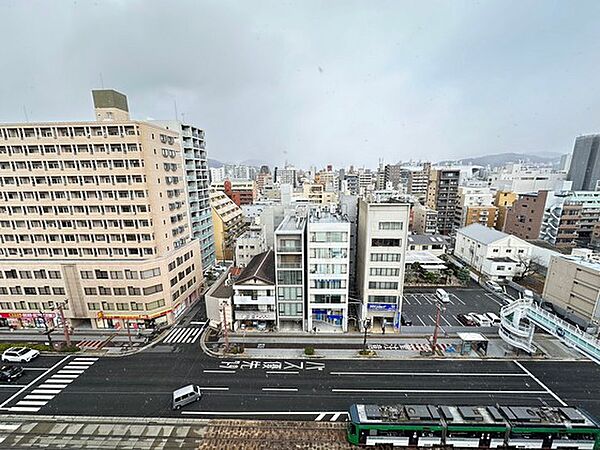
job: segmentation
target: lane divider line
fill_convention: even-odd
[[[551,390],[535,376],[519,362],[515,360],[513,362],[519,367],[529,376],[541,387],[546,390],[546,392],[552,396],[554,398],[564,407],[568,406],[566,402],[565,402],[556,394]]]

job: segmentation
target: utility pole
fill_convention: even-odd
[[[58,308],[63,328],[65,340],[67,347],[71,347],[71,340],[67,323],[66,322],[64,314],[64,306],[68,301],[69,300],[65,300],[64,304],[62,302],[58,304]]]
[[[223,329],[225,344],[225,352],[229,352],[229,346],[228,329],[226,315],[226,311],[225,302],[222,302],[221,307],[222,305],[223,317]]]
[[[440,301],[436,302],[436,319],[434,331],[432,339],[431,348],[432,353],[434,356],[437,348],[437,343],[439,326],[441,314],[444,308],[440,302],[438,302]]]

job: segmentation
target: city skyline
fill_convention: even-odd
[[[71,120],[89,116],[89,90],[101,86],[127,92],[134,106],[132,118],[164,120],[177,119],[199,124],[206,130],[209,156],[226,161],[263,160],[273,166],[288,160],[292,165],[374,166],[378,156],[391,163],[421,155],[431,161],[505,152],[532,153],[570,153],[576,136],[599,130],[592,112],[600,97],[593,81],[598,68],[596,46],[600,36],[594,20],[600,4],[580,1],[577,9],[566,3],[525,2],[487,2],[482,5],[467,2],[412,4],[395,2],[378,4],[317,2],[289,4],[275,2],[241,3],[179,2],[174,6],[156,2],[117,2],[99,3],[39,3],[33,9],[22,3],[3,3],[0,10],[7,23],[2,32],[5,42],[19,42],[18,47],[6,49],[4,58],[8,68],[1,91],[0,122]],[[45,48],[34,57],[26,57],[22,50]],[[30,26],[20,26],[25,18]]]

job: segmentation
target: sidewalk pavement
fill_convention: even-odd
[[[270,334],[261,336],[254,335],[245,337],[237,335],[229,336],[229,344],[243,344],[244,353],[233,357],[278,359],[285,358],[361,359],[370,357],[359,356],[358,352],[363,346],[363,337],[355,335],[338,336],[306,335],[289,335],[279,336]],[[430,342],[426,337],[421,337],[370,335],[367,340],[367,348],[375,352],[374,359],[408,359],[428,357],[421,354],[421,352],[428,353],[432,350]],[[473,350],[467,355],[460,355],[460,339],[456,337],[442,337],[438,338],[436,357],[445,358],[474,359],[502,359],[527,358],[528,354],[518,353],[498,337],[488,337],[488,348],[485,356]],[[540,335],[535,340],[542,353],[530,356],[532,360],[541,359],[579,359],[583,357],[554,338]],[[304,356],[304,348],[309,346],[315,349],[314,357]],[[217,343],[221,348],[216,354],[223,357],[222,348],[225,340],[221,336]]]

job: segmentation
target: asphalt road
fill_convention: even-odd
[[[35,381],[26,383],[24,388],[0,388],[3,399],[0,409],[9,414],[35,414],[164,417],[227,417],[342,421],[350,404],[357,402],[459,404],[559,405],[565,403],[584,407],[600,418],[600,397],[597,391],[600,367],[589,362],[538,362],[429,360],[425,361],[291,360],[256,361],[211,359],[199,352],[186,351],[178,353],[144,353],[124,358],[91,358],[72,356],[61,362],[52,370],[42,372]],[[204,390],[202,400],[179,411],[171,411],[170,404],[172,391],[189,383],[196,383]],[[46,366],[61,359],[38,360]]]
[[[500,309],[504,304],[501,298],[480,287],[473,286],[468,288],[444,288],[449,294],[450,302],[444,304],[445,310],[441,316],[440,323],[443,327],[459,326],[463,326],[456,317],[460,314],[465,314],[473,312],[480,313],[492,312],[498,314]],[[405,291],[403,301],[403,314],[407,315],[412,320],[413,326],[434,326],[436,314],[436,299],[434,290],[412,290],[410,291]]]

